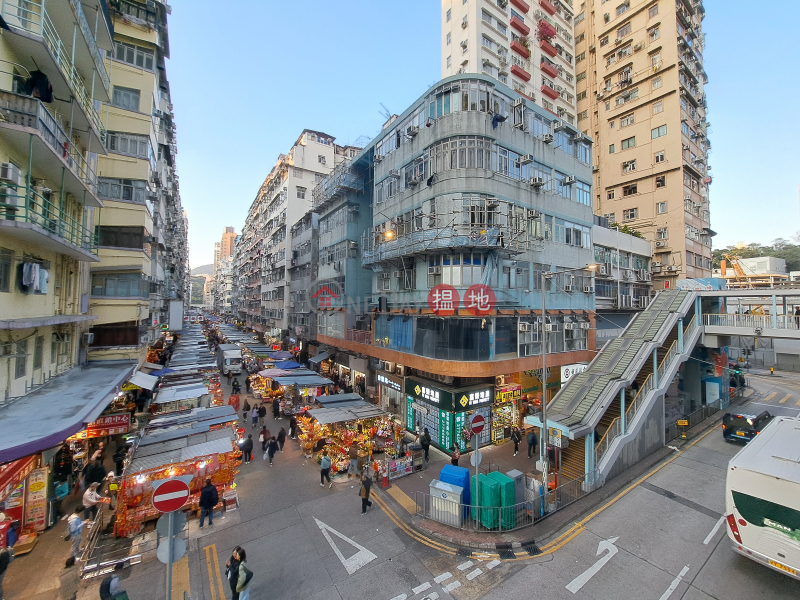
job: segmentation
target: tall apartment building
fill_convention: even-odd
[[[91,312],[99,317],[93,324],[94,339],[89,356],[93,359],[137,356],[140,360],[144,358],[147,344],[155,340],[168,319],[169,300],[185,299],[187,271],[187,220],[181,206],[178,178],[176,171],[176,126],[165,65],[169,52],[167,15],[172,11],[164,2],[122,0],[113,4],[110,15],[114,28],[114,48],[104,61],[111,78],[111,94],[100,110],[107,131],[108,155],[100,157],[98,167],[98,194],[106,206],[94,220],[99,239],[101,262],[92,267]],[[181,328],[182,324],[168,324],[171,329]]]
[[[592,0],[583,3],[575,19],[576,53],[582,60],[577,64],[579,128],[595,140],[594,209],[612,222],[627,225],[643,233],[654,246],[652,270],[656,290],[675,285],[677,277],[699,278],[711,276],[711,239],[714,233],[710,228],[709,197],[710,176],[707,155],[710,148],[704,86],[708,79],[703,67],[704,36],[701,29],[705,12],[701,0],[626,0],[619,2]]]
[[[590,360],[594,355],[594,276],[585,267],[593,263],[591,189],[591,141],[565,122],[491,77],[461,73],[437,83],[400,115],[387,122],[380,134],[351,161],[339,167],[314,190],[314,210],[320,214],[319,271],[316,286],[310,290],[318,318],[317,340],[324,345],[311,361],[358,386],[363,376],[366,389],[376,386],[379,403],[403,418],[409,427],[427,426],[435,444],[447,451],[457,442],[466,448],[458,433],[474,412],[486,416],[485,442],[499,441],[517,417],[521,398],[551,397],[560,384],[560,367]],[[542,343],[548,348],[548,371],[541,373]],[[547,310],[542,310],[543,278]],[[510,115],[499,123],[496,114]]]
[[[571,124],[576,122],[576,87],[575,68],[576,60],[573,35],[573,12],[571,0],[539,0],[532,5],[524,0],[442,0],[442,76],[446,77],[460,73],[482,73],[510,87]],[[479,97],[471,102],[483,102]]]
[[[289,336],[295,339],[295,343],[307,342],[316,339],[316,317],[312,310],[311,286],[317,279],[319,260],[319,216],[311,209],[289,229],[291,253],[289,272],[289,298],[288,321]],[[307,350],[304,343],[302,350]]]
[[[224,228],[221,241],[214,244],[214,292],[213,309],[220,314],[229,314],[231,310],[231,300],[233,281],[233,255],[235,248],[237,235],[234,227],[228,226]]]
[[[96,102],[108,100],[112,91],[103,55],[112,49],[113,28],[103,0],[7,0],[0,8],[3,29],[0,34],[0,217],[0,439],[0,464],[44,451],[78,431],[108,405],[116,388],[123,383],[134,368],[132,364],[95,364],[87,368],[74,368],[85,363],[88,326],[97,318],[89,312],[89,266],[98,264],[98,248],[94,227],[104,202],[98,197],[97,156],[105,154],[105,132]],[[0,501],[6,496],[9,490],[0,490]],[[31,419],[31,415],[44,415],[48,418]]]
[[[238,277],[237,286],[239,318],[246,326],[274,337],[281,337],[288,328],[287,304],[289,300],[286,288],[288,284],[287,269],[290,265],[291,243],[288,239],[289,228],[306,214],[311,206],[311,191],[338,163],[356,154],[357,149],[349,146],[340,146],[334,143],[334,137],[321,132],[304,130],[288,153],[282,154],[262,185],[250,208],[237,250]]]

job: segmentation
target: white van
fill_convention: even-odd
[[[728,536],[733,541],[733,549],[740,554],[796,579],[800,579],[800,418],[776,417],[737,454],[730,460],[726,482],[726,515]]]

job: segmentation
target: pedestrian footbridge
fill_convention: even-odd
[[[619,337],[608,342],[583,372],[571,378],[549,403],[547,409],[547,426],[558,428],[569,441],[568,446],[562,450],[559,471],[563,478],[596,477],[607,480],[664,445],[665,435],[664,397],[681,364],[687,360],[698,343],[715,348],[729,344],[727,336],[774,337],[800,339],[798,321],[787,308],[787,299],[794,295],[800,305],[800,290],[760,290],[759,295],[772,295],[773,310],[770,315],[726,314],[730,303],[726,298],[747,295],[755,295],[755,291],[710,291],[666,290],[658,293],[648,307],[634,318]],[[525,418],[528,424],[541,427],[541,419],[537,416]],[[783,316],[777,314],[779,298],[783,306]],[[702,314],[702,307],[714,309],[711,314]]]

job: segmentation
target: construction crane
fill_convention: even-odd
[[[736,274],[734,280],[738,284],[740,280],[743,281],[747,288],[751,289],[754,287],[745,273],[739,262],[741,257],[737,255],[728,254],[724,254],[725,261],[721,261],[721,273],[724,278],[726,274],[726,261],[729,261]]]

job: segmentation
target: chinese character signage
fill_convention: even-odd
[[[33,469],[36,461],[36,456],[31,456],[0,465],[0,501],[5,500],[30,473]],[[7,503],[6,508],[9,507]]]
[[[568,365],[561,366],[561,384],[565,383],[573,376],[586,370],[589,364],[572,364]]]
[[[436,316],[450,316],[457,312],[461,304],[461,298],[458,291],[451,284],[438,284],[431,289],[427,298],[428,306]],[[496,306],[496,296],[494,292],[489,286],[482,284],[476,284],[469,287],[464,296],[463,303],[467,312],[475,316],[487,316]]]
[[[499,403],[514,401],[521,397],[521,385],[517,384],[509,384],[495,389],[495,401]]]
[[[438,316],[449,316],[454,314],[457,310],[460,303],[460,297],[458,292],[453,286],[446,284],[438,284],[431,289],[428,295],[427,300],[429,308]]]
[[[470,410],[480,406],[484,406],[493,402],[493,395],[491,389],[487,389],[483,390],[476,390],[457,394],[457,400],[455,410]]]
[[[25,510],[25,527],[32,527],[38,531],[44,530],[46,526],[47,496],[47,468],[40,468],[32,471],[28,478],[27,500]]]
[[[130,428],[130,413],[120,413],[102,416],[88,425],[86,429],[74,435],[71,439],[83,439],[110,436],[127,433]]]
[[[401,391],[401,385],[385,375],[379,373],[376,378],[378,383],[396,391]]]
[[[438,436],[439,446],[444,449],[450,451],[452,444],[452,413],[445,410],[439,410],[439,421]]]
[[[407,410],[406,413],[406,428],[410,431],[414,431],[414,416],[413,399],[411,396],[407,396],[406,403]]]
[[[493,388],[475,389],[461,391],[453,389],[445,389],[434,387],[428,383],[406,377],[405,390],[408,395],[413,396],[414,400],[421,401],[427,404],[433,405],[442,410],[453,412],[473,410],[474,408],[491,404],[494,398]]]
[[[464,429],[466,421],[466,413],[460,412],[454,415],[454,425],[455,436],[458,441],[460,451],[465,451],[467,448],[467,441],[462,437],[461,432]]]
[[[469,313],[475,316],[486,316],[494,309],[496,302],[496,297],[493,291],[489,286],[480,284],[470,286],[464,296],[464,303],[465,307]]]

